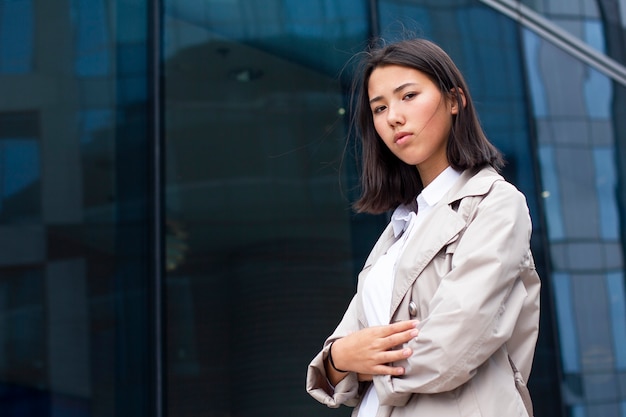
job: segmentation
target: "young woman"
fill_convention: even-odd
[[[530,250],[531,222],[524,196],[497,173],[504,163],[500,153],[487,139],[480,126],[467,86],[458,68],[444,51],[429,41],[418,39],[399,42],[367,53],[358,90],[356,121],[362,143],[362,195],[355,205],[359,212],[380,213],[394,209],[391,221],[378,240],[359,275],[357,291],[342,320],[307,369],[307,392],[329,407],[356,406],[352,416],[365,417],[439,416],[471,416],[494,417],[532,416],[532,405],[525,384],[529,376],[538,332],[540,283]]]

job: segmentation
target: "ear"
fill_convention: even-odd
[[[458,114],[459,110],[459,105],[458,107],[459,102],[458,97],[462,98],[461,99],[462,105],[464,109],[466,105],[466,99],[463,90],[459,88],[453,88],[450,90],[451,100],[451,114]]]

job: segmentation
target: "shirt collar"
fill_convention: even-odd
[[[428,186],[424,188],[418,197],[418,207],[420,207],[420,195],[423,199],[425,204],[431,207],[437,204],[441,199],[452,187],[461,174],[462,173],[449,166],[445,170],[438,175]]]
[[[395,237],[398,237],[405,230],[409,223],[412,216],[415,216],[415,207],[408,205],[403,204],[397,207],[393,213],[391,218],[391,222],[393,229]]]
[[[461,174],[460,172],[449,166],[441,173],[426,187],[422,191],[416,198],[417,204],[417,210],[425,210],[437,204],[445,194],[449,191]],[[416,216],[415,212],[416,208],[414,204],[408,205],[403,204],[397,207],[392,215],[391,222],[395,237],[398,237],[407,227],[410,221],[411,217]]]

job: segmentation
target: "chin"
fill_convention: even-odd
[[[399,158],[401,161],[408,165],[414,166],[416,167],[423,161],[419,160],[416,160],[405,158]]]

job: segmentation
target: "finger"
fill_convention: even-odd
[[[379,364],[387,364],[401,360],[405,359],[411,356],[413,352],[411,348],[405,348],[401,349],[395,350],[390,350],[383,352],[378,356]]]
[[[371,327],[367,328],[379,337],[386,337],[396,333],[402,332],[410,329],[417,328],[419,322],[415,320],[410,320],[406,321],[395,322],[387,325],[383,325]]]
[[[393,337],[400,340],[400,343],[405,343],[417,337],[418,336],[420,331],[416,328],[412,328],[401,333],[395,334]]]
[[[395,367],[383,365],[380,365],[374,368],[374,370],[376,375],[389,375],[396,376],[403,375],[405,371],[403,367]]]
[[[412,328],[399,333],[396,333],[386,337],[383,342],[384,351],[390,349],[394,347],[402,345],[417,337],[420,331],[416,328]]]
[[[403,321],[395,322],[387,326],[387,330],[391,333],[389,334],[397,333],[416,328],[420,321],[416,320],[405,320],[407,321]]]
[[[383,338],[391,336],[397,333],[400,333],[405,331],[409,331],[417,328],[419,321],[415,320],[409,320],[405,321],[395,322],[389,325],[377,326],[369,328],[376,336]]]

